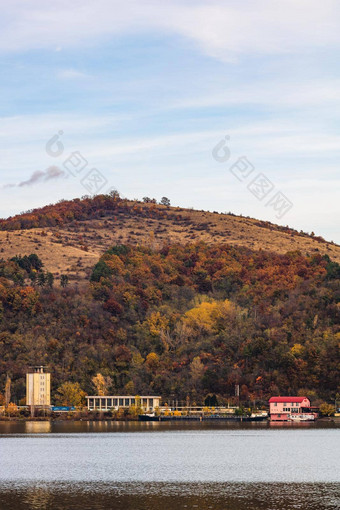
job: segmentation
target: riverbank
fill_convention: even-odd
[[[270,422],[270,419],[263,419],[259,420],[250,418],[246,416],[238,416],[225,418],[208,416],[202,418],[196,417],[155,417],[154,419],[146,418],[145,420],[141,420],[137,417],[126,416],[124,417],[101,416],[89,414],[78,416],[82,413],[56,413],[56,415],[30,417],[22,416],[0,416],[0,422],[61,422],[87,422],[137,422],[141,421],[150,422],[170,422],[174,421],[179,422],[210,422],[214,421],[225,422]],[[340,424],[340,416],[337,417],[322,417],[315,420],[316,422],[327,423],[326,422]],[[279,424],[292,422],[276,422]]]

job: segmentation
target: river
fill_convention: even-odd
[[[162,509],[241,510],[340,509],[340,427],[331,423],[302,424],[298,425],[258,423],[174,423],[65,422],[0,422],[0,509],[100,509],[151,510]]]

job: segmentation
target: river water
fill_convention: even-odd
[[[181,423],[53,422],[31,422],[17,423],[0,422],[0,509],[104,509],[149,510],[164,509],[241,510],[340,509],[340,428],[334,424],[302,424],[298,425],[258,423]]]

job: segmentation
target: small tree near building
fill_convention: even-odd
[[[334,406],[330,404],[326,403],[324,403],[320,405],[319,409],[322,416],[333,416],[335,412]]]
[[[67,381],[60,386],[57,390],[56,395],[55,393],[55,398],[57,405],[63,406],[67,406],[82,407],[85,403],[85,398],[86,394],[80,387],[79,383],[74,383],[70,381]]]

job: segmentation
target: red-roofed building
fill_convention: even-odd
[[[270,411],[270,417],[271,421],[291,421],[298,420],[303,418],[307,420],[309,419],[313,420],[315,417],[314,413],[311,413],[311,408],[310,400],[306,397],[300,397],[284,396],[282,397],[271,397],[269,401]]]

